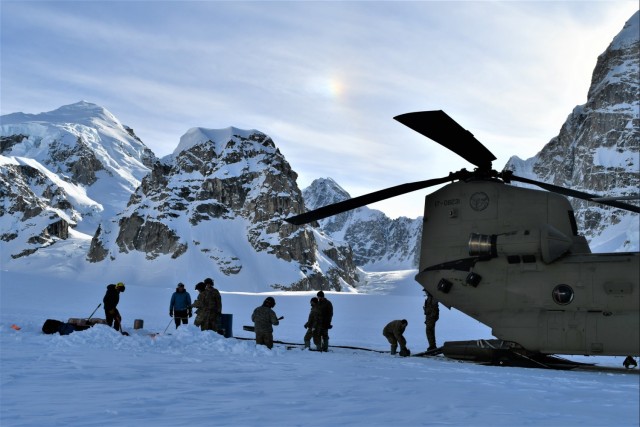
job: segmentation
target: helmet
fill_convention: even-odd
[[[263,305],[268,307],[273,308],[276,304],[275,299],[272,297],[267,297],[264,301]]]
[[[213,286],[214,284],[213,280],[211,278],[207,278],[202,282],[206,285],[209,284]]]
[[[311,298],[310,302],[313,306],[313,304],[317,304],[318,302],[318,298],[314,297],[312,298]]]
[[[125,286],[123,282],[118,282],[115,287],[118,290],[122,292],[126,291],[125,290]]]
[[[318,291],[317,296],[317,297],[322,298],[324,298],[324,292],[322,291]]]
[[[198,282],[200,283],[196,284],[195,289],[198,291],[204,291],[205,287],[204,283],[202,282]]]

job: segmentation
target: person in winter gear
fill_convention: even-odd
[[[333,307],[331,302],[325,298],[323,290],[317,293],[319,314],[319,325],[317,334],[319,335],[321,342],[321,351],[328,351],[329,343],[329,339],[328,330],[332,328]]]
[[[205,288],[209,295],[210,301],[212,305],[211,310],[211,315],[209,319],[209,323],[206,328],[210,330],[221,331],[221,323],[222,305],[220,292],[216,289],[215,289],[213,280],[210,278],[206,278],[203,283],[205,284]]]
[[[391,354],[395,356],[398,344],[400,344],[401,349],[400,354],[402,356],[409,355],[410,353],[406,346],[406,341],[403,334],[408,324],[407,320],[404,319],[400,320],[394,320],[390,322],[385,326],[383,330],[383,334],[387,339],[391,345]]]
[[[120,293],[125,291],[125,285],[121,281],[116,284],[110,284],[107,286],[107,290],[103,299],[103,306],[105,313],[106,323],[122,333],[121,323],[122,319],[117,307],[119,301]]]
[[[182,324],[188,324],[188,318],[192,316],[191,298],[189,293],[187,292],[183,283],[179,283],[176,288],[176,290],[173,294],[170,301],[170,316],[173,317],[176,325],[176,329]]]
[[[194,322],[195,325],[200,327],[202,331],[208,330],[210,323],[209,319],[210,319],[212,310],[211,295],[206,289],[204,282],[199,282],[195,287],[199,294],[192,306],[197,308],[196,314],[196,318]]]
[[[309,316],[307,321],[304,326],[307,330],[304,337],[304,349],[310,348],[311,341],[312,337],[317,351],[321,351],[321,342],[319,334],[319,322],[320,314],[318,306],[318,297],[313,297],[310,301],[311,306]]]
[[[423,308],[425,316],[426,331],[426,335],[429,345],[427,351],[435,350],[437,348],[435,334],[435,327],[436,323],[439,318],[439,304],[437,300],[429,293],[427,293],[427,297],[424,304]]]
[[[282,316],[278,318],[272,307],[276,305],[274,297],[267,297],[261,306],[255,309],[252,314],[251,319],[254,323],[254,328],[256,336],[256,345],[265,345],[271,350],[273,346],[273,325],[279,325],[279,320],[281,320],[285,317]]]

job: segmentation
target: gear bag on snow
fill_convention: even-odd
[[[83,330],[87,328],[79,329],[74,325],[70,323],[65,323],[58,320],[52,319],[47,319],[44,323],[42,327],[43,333],[47,334],[51,334],[58,333],[61,335],[67,335],[77,330]]]
[[[42,329],[43,333],[48,334],[53,334],[58,332],[63,322],[53,319],[47,319],[44,323],[42,327]]]

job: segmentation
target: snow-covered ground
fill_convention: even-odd
[[[543,425],[548,426],[638,426],[640,419],[640,389],[638,369],[622,372],[557,371],[519,368],[481,366],[438,358],[402,358],[381,353],[334,348],[330,353],[307,352],[278,343],[273,350],[255,346],[251,333],[242,330],[242,325],[251,325],[250,314],[267,295],[223,292],[223,312],[232,314],[234,339],[199,330],[191,324],[175,330],[167,309],[175,284],[144,286],[128,283],[119,306],[129,338],[101,325],[66,336],[42,334],[41,327],[47,318],[63,320],[74,317],[87,317],[102,300],[107,283],[52,280],[46,276],[2,271],[0,278],[0,426],[14,426],[349,426],[418,426],[422,425],[487,426]],[[423,296],[410,271],[371,275],[363,293],[327,293],[335,308],[330,344],[389,350],[381,330],[389,320],[405,318],[410,322],[406,334],[409,348],[415,353],[426,349],[422,308]],[[312,292],[295,293],[269,293],[276,298],[276,313],[285,317],[275,329],[275,340],[301,344]],[[437,328],[438,342],[491,337],[489,329],[457,312],[442,308]],[[621,366],[622,358],[579,358],[605,366]],[[143,319],[144,329],[133,330],[134,319]],[[192,283],[187,290],[195,297]],[[101,307],[95,316],[105,316]]]

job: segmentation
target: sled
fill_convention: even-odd
[[[67,335],[78,330],[83,330],[89,327],[76,326],[70,323],[66,323],[55,319],[47,319],[44,323],[42,327],[42,332],[46,334],[53,334],[58,333],[61,335]],[[83,327],[84,329],[79,329]]]
[[[87,327],[84,329],[86,329],[93,326],[97,324],[104,324],[106,325],[107,323],[105,319],[97,318],[69,318],[67,322],[68,323],[75,325],[73,326],[83,327]]]
[[[70,318],[66,323],[55,319],[47,319],[42,326],[43,333],[48,334],[53,334],[58,333],[61,335],[67,335],[76,331],[82,331],[88,329],[96,324],[107,324],[105,319],[91,318],[86,319],[78,318]]]

